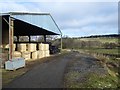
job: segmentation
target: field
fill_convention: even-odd
[[[101,37],[102,38],[83,38],[79,40],[86,41],[99,41],[103,43],[109,42],[107,43],[118,43],[118,38],[109,38],[103,37],[105,38]]]
[[[79,50],[84,50],[89,52],[93,52],[96,53],[94,52],[99,53],[112,54],[118,54],[118,49],[107,49],[95,48],[89,48],[85,49],[81,49]]]
[[[88,48],[90,47],[84,48],[80,48],[80,50],[85,51],[91,53],[105,54],[108,55],[118,56],[119,52],[118,54],[118,48],[119,50],[118,46],[120,46],[118,42],[118,38],[110,38],[106,37],[103,37],[99,38],[83,38],[79,40],[86,41],[98,41],[103,44],[107,43],[111,43],[116,44],[118,45],[114,47],[111,46],[111,48],[102,47],[96,47]],[[107,46],[109,47],[109,45]]]
[[[95,58],[100,62],[102,66],[103,66],[108,70],[106,71],[110,74],[105,74],[107,75],[103,76],[102,77],[94,73],[91,73],[87,75],[86,76],[87,79],[86,82],[82,82],[82,83],[78,80],[81,76],[82,73],[78,71],[81,70],[82,65],[78,65],[80,61],[81,60],[77,60],[75,61],[70,63],[70,67],[68,67],[68,70],[65,76],[66,76],[65,79],[66,81],[65,86],[68,88],[103,88],[101,89],[106,88],[112,88],[114,89],[120,86],[118,85],[117,87],[119,76],[118,72],[119,64],[119,59],[120,61],[119,55],[118,46],[113,47],[109,48],[104,47],[103,47],[105,43],[107,43],[109,47],[110,43],[112,43],[118,45],[118,38],[111,38],[103,37],[105,38],[101,37],[103,38],[89,38],[73,39],[78,43],[79,41],[79,45],[81,43],[83,43],[85,47],[76,48],[72,48],[72,50],[79,51],[80,53],[87,54],[94,57]],[[94,47],[94,46],[92,48],[92,43],[90,41],[92,41],[93,43],[93,45],[95,45],[94,43],[97,42],[101,42],[99,43],[103,45],[102,47],[98,46]],[[75,69],[73,68],[77,69],[76,68],[79,70],[77,71],[71,69]],[[78,45],[76,44],[72,46]],[[89,43],[89,41],[90,42],[90,46]],[[81,64],[84,65],[84,64],[85,63]],[[81,42],[82,41],[84,42]],[[81,68],[78,68],[79,67]]]

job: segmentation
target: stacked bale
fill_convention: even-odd
[[[18,44],[18,51],[23,52],[27,51],[26,50],[26,44]]]
[[[48,50],[46,51],[45,52],[45,57],[49,57],[50,55],[50,51]]]
[[[9,44],[7,44],[3,46],[5,49],[9,49]],[[16,44],[13,44],[13,50],[14,52],[16,48]]]
[[[38,57],[38,51],[34,51],[33,53],[32,51],[32,59],[37,59]]]
[[[22,52],[21,53],[21,57],[25,58],[25,60],[31,59],[31,52],[27,51],[27,44],[18,44],[18,51]]]
[[[23,51],[25,52],[22,52],[22,57],[26,59],[24,60],[28,60],[31,59],[31,52],[27,51]]]
[[[28,45],[28,51],[31,52],[32,59],[37,59],[38,57],[38,53],[37,55],[38,52],[36,50],[36,44],[32,43],[31,43],[29,44]]]
[[[13,59],[17,58],[21,58],[21,52],[15,51],[13,53]]]
[[[41,58],[45,57],[45,51],[41,50],[39,51],[38,52],[38,58]]]
[[[41,43],[40,45],[39,43],[39,48],[38,57],[41,58],[50,56],[49,51],[49,44],[45,44]]]
[[[29,52],[33,52],[36,51],[36,44],[31,44],[33,43],[29,44],[28,45],[28,50]]]
[[[39,50],[44,51],[45,47],[43,43],[39,44]]]

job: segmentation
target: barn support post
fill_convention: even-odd
[[[16,49],[17,50],[18,50],[18,46],[19,40],[19,36],[15,36],[17,37]]]
[[[15,36],[17,37],[17,42],[19,42],[19,36]]]
[[[44,35],[44,42],[46,42],[46,35]]]
[[[13,39],[14,27],[14,23],[13,18],[9,17],[9,59],[10,61],[13,57]]]
[[[62,51],[62,45],[63,47],[62,42],[62,34],[60,35],[61,37],[61,53]]]
[[[28,38],[29,36],[29,44],[31,41],[31,36],[29,34]]]

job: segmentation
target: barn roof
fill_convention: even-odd
[[[3,29],[8,29],[9,27],[10,26],[6,23],[9,22],[9,17],[12,17],[14,20],[14,34],[15,36],[19,36],[34,35],[58,35],[62,34],[59,28],[56,23],[52,17],[49,13],[25,13],[15,12],[12,12],[8,13],[4,13],[0,15],[1,17],[2,15],[2,29],[5,30]]]

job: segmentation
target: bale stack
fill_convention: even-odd
[[[29,52],[33,52],[36,51],[36,44],[31,44],[33,43],[29,44],[28,45],[28,50]]]
[[[32,59],[37,59],[38,55],[36,49],[36,44],[32,43],[28,44],[28,51],[31,53]]]
[[[48,50],[46,51],[45,52],[45,57],[49,57],[50,55],[50,51]]]
[[[22,57],[26,59],[24,60],[28,60],[31,59],[31,52],[27,51],[23,51],[25,52],[22,52]]]
[[[49,52],[49,44],[44,44],[43,43],[39,44],[39,45],[38,58],[48,57],[50,55]]]
[[[39,51],[38,52],[38,58],[41,58],[45,57],[45,51],[41,50]]]
[[[37,59],[38,57],[38,51],[34,51],[33,53],[32,51],[32,59]]]
[[[17,46],[19,52],[25,52],[26,50],[26,44],[18,44],[18,48]]]
[[[21,58],[21,52],[15,51],[13,53],[13,59],[17,58]]]
[[[7,44],[3,46],[5,49],[9,49],[9,44]],[[16,48],[16,44],[13,44],[13,50],[14,52]]]

